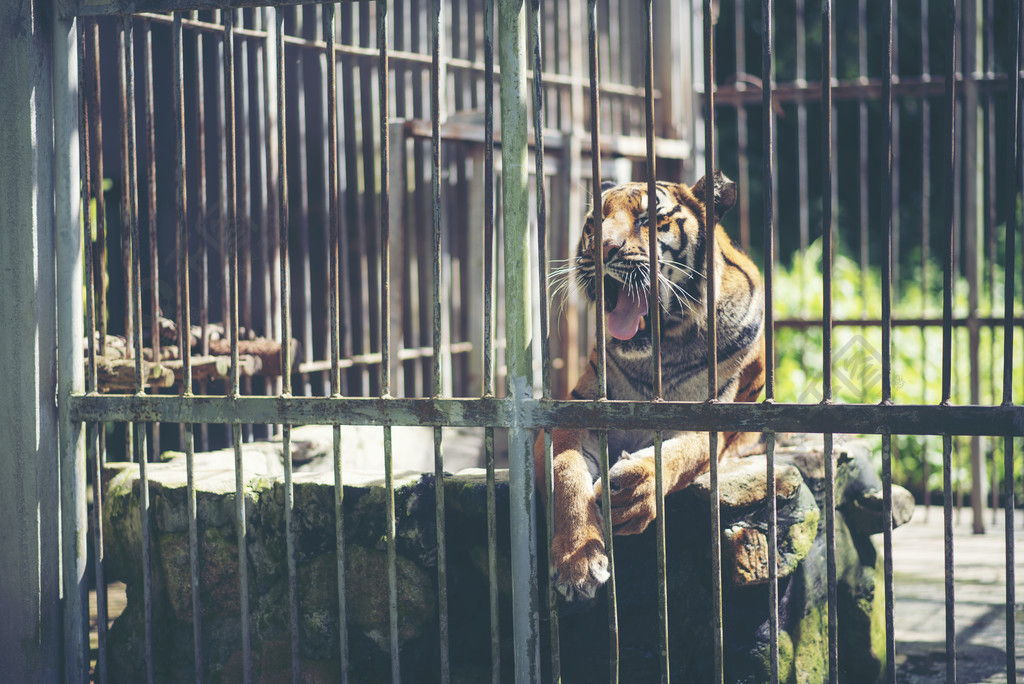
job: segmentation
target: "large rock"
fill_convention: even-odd
[[[301,664],[306,681],[334,681],[340,677],[338,571],[343,570],[351,681],[379,682],[390,678],[385,491],[379,472],[364,470],[373,458],[352,457],[344,473],[342,563],[338,559],[333,473],[302,472],[295,474],[294,519]],[[820,496],[821,446],[803,444],[778,450],[775,491],[778,525],[781,672],[783,681],[817,682],[827,667],[824,549]],[[720,487],[727,681],[763,681],[768,670],[768,568],[765,460],[763,456],[721,463]],[[246,556],[254,681],[290,680],[287,560],[279,444],[244,449]],[[876,679],[882,662],[880,591],[874,589],[881,561],[869,536],[879,524],[874,505],[879,487],[865,447],[850,442],[839,457],[837,530],[841,663],[858,682]],[[197,455],[195,469],[204,667],[213,681],[237,681],[241,674],[241,601],[233,452]],[[491,645],[488,577],[486,476],[480,469],[445,477],[448,610],[453,681],[476,682],[489,678]],[[149,466],[154,666],[157,681],[182,681],[192,677],[192,608],[185,467],[181,455]],[[674,681],[705,681],[712,669],[709,479],[706,475],[666,500],[670,659]],[[395,475],[399,637],[403,681],[433,682],[439,670],[437,559],[434,477],[409,470]],[[109,634],[110,667],[114,681],[138,681],[145,677],[140,484],[135,464],[111,464],[107,472],[104,509],[107,575],[128,584],[128,606]],[[655,530],[614,540],[621,672],[626,681],[653,681],[659,677]],[[560,606],[561,671],[565,682],[605,680],[608,642],[606,592],[592,601]],[[496,495],[499,610],[503,677],[511,677],[511,593],[508,494],[505,470],[496,472]],[[296,428],[292,443],[323,445],[322,428]],[[549,611],[542,607],[543,645],[548,649]],[[546,553],[540,548],[540,577],[546,576]],[[901,519],[910,513],[904,504],[897,507]],[[322,453],[302,462],[325,462]]]

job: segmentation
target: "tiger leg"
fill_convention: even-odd
[[[650,446],[632,454],[625,454],[609,469],[608,480],[610,488],[611,514],[614,534],[638,534],[644,531],[656,516],[657,506],[654,447]],[[663,486],[666,495],[684,488],[709,467],[709,441],[707,433],[687,432],[671,434],[662,444]],[[603,483],[599,481],[595,484],[595,496],[601,496]]]
[[[596,501],[591,470],[589,461],[593,462],[598,444],[592,432],[584,430],[554,430],[552,434],[553,450],[552,464],[554,504],[553,533],[551,555],[555,569],[555,587],[568,601],[579,597],[592,598],[598,589],[609,577],[608,564]],[[535,462],[538,481],[542,495],[546,498],[547,493],[543,483],[543,434],[535,445]]]

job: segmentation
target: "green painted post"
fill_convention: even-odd
[[[506,326],[506,358],[508,370],[508,394],[513,406],[509,436],[509,467],[511,510],[513,612],[516,682],[535,682],[540,680],[540,659],[539,598],[537,576],[534,470],[530,430],[524,424],[526,403],[532,399],[531,369],[532,365],[530,316],[529,204],[527,153],[527,120],[525,5],[523,0],[500,0],[498,16],[499,44],[502,177],[503,206]]]
[[[75,20],[55,16],[53,23],[53,117],[54,221],[56,276],[57,351],[57,388],[60,484],[64,674],[64,682],[87,682],[89,672],[88,652],[89,644],[88,628],[86,463],[82,423],[70,418],[70,400],[71,394],[85,392],[84,360],[83,263],[79,154],[79,109],[78,38]]]

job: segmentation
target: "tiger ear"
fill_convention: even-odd
[[[601,182],[601,190],[602,194],[613,188],[617,186],[617,183],[611,180],[605,180]]]
[[[723,174],[720,170],[715,170],[713,175],[714,191],[714,219],[716,223],[736,204],[738,195],[736,183]],[[702,177],[699,181],[691,187],[691,191],[695,198],[703,205],[706,200],[706,178]]]

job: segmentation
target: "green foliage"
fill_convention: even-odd
[[[941,324],[924,327],[902,325],[893,329],[891,351],[893,401],[902,404],[936,404],[942,400],[943,337]],[[882,398],[882,343],[880,326],[835,326],[832,344],[832,400],[844,403],[879,403]],[[821,326],[805,329],[777,326],[775,331],[776,369],[775,397],[777,401],[815,403],[823,400],[823,336]],[[777,266],[774,273],[773,299],[776,319],[821,319],[824,305],[822,282],[822,246],[819,239],[804,252],[795,253],[791,264]],[[857,262],[844,254],[836,254],[832,274],[833,320],[881,319],[882,279],[878,268],[863,270]],[[942,492],[942,439],[936,436],[894,436],[893,480],[921,495],[925,480],[930,491]],[[931,264],[927,269],[931,277],[908,281],[893,297],[893,319],[942,318],[941,266]],[[977,374],[980,392],[976,404],[999,404],[1002,400],[1003,330],[1001,326],[980,328],[977,356]],[[967,327],[954,328],[951,388],[953,404],[971,404],[971,351]],[[997,265],[990,278],[984,273],[978,315],[1000,317],[1003,312],[1003,269]],[[969,437],[954,439],[954,481],[969,489]],[[985,439],[982,446],[990,473],[1003,471],[1003,439]],[[961,278],[954,283],[954,318],[967,316],[969,284]],[[1018,361],[1014,374],[1014,397],[1024,397],[1024,369]],[[1015,454],[1015,473],[1023,472],[1024,457],[1018,447]],[[880,459],[881,438],[874,438]],[[1021,336],[1018,330],[1015,348],[1020,350]],[[1014,352],[1017,359],[1024,358],[1024,353]],[[927,281],[927,287],[912,286]],[[1018,482],[1017,495],[1023,490]]]

